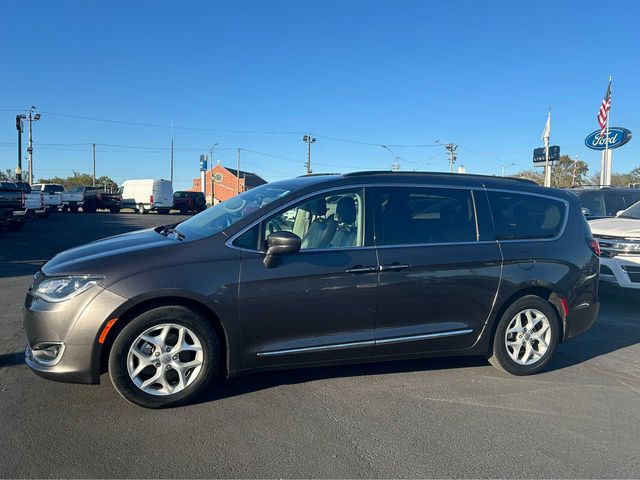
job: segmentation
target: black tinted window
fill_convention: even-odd
[[[606,211],[604,201],[604,196],[600,193],[588,193],[580,196],[582,205],[582,207],[588,209],[588,215],[592,217],[602,217],[606,216]]]
[[[419,244],[477,241],[473,204],[470,191],[459,189],[407,187],[385,187],[377,190],[376,207],[379,227],[376,231],[378,245]]]
[[[494,221],[496,238],[501,239],[536,238],[550,238],[556,236],[562,227],[566,212],[565,202],[551,198],[539,196],[506,192],[489,191],[488,195]]]
[[[626,209],[628,205],[625,202],[623,194],[616,193],[614,194],[609,194],[605,195],[605,199],[606,209],[607,216],[615,216],[618,211]]]

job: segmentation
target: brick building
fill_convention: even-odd
[[[205,194],[208,204],[215,204],[228,199],[236,195],[237,193],[238,170],[224,167],[218,163],[216,166],[206,172],[205,177]],[[240,192],[242,192],[266,183],[268,183],[257,174],[240,170],[239,175],[239,184]],[[191,191],[201,191],[201,178],[194,178]],[[211,201],[212,195],[213,191],[214,202]]]

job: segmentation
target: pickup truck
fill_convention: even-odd
[[[27,182],[20,182],[16,181],[15,184],[23,193],[23,208],[27,211],[27,215],[47,217],[49,213],[48,209],[44,206],[44,194],[40,191],[33,191]]]
[[[26,217],[26,211],[23,205],[23,193],[14,182],[3,182],[0,182],[0,226],[5,226],[12,230],[19,230],[24,226]]]
[[[62,195],[59,193],[65,189],[62,185],[52,184],[33,184],[31,187],[32,191],[38,191],[42,192],[43,196],[43,200],[45,208],[50,212],[57,212],[59,207],[62,205]]]
[[[87,187],[79,187],[73,190],[71,193],[81,194],[83,198],[82,203],[83,212],[88,213],[94,213],[99,209],[106,209],[113,213],[119,213],[121,206],[121,201],[122,197],[120,194],[107,192],[101,187],[85,186]]]

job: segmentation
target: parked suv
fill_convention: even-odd
[[[602,253],[600,272],[600,280],[625,288],[640,289],[640,201],[622,212],[614,218],[593,220],[589,222],[593,235],[598,242]]]
[[[576,196],[564,191],[543,188],[525,180],[466,175],[372,172],[309,176],[259,186],[221,203],[177,225],[159,227],[112,237],[60,253],[42,267],[25,297],[24,324],[28,340],[26,362],[37,374],[56,380],[96,384],[105,368],[119,393],[128,400],[144,407],[162,407],[186,402],[201,391],[219,371],[228,376],[278,368],[386,360],[437,355],[486,355],[495,366],[516,375],[536,374],[548,364],[557,344],[590,329],[598,310],[598,246],[592,237]]]
[[[200,212],[206,209],[206,200],[203,192],[185,191],[176,191],[173,195],[173,209],[179,210],[181,214],[185,214],[189,212]]]
[[[577,187],[568,190],[576,194],[580,198],[584,215],[590,220],[602,218],[606,218],[615,217],[618,212],[626,209],[640,200],[640,188],[624,188],[604,187],[600,188],[586,187]]]

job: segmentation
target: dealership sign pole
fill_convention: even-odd
[[[601,186],[610,186],[611,182],[611,166],[612,150],[620,147],[628,143],[632,137],[632,132],[626,128],[620,127],[612,127],[607,124],[604,135],[601,130],[594,131],[585,138],[585,144],[588,148],[601,151],[602,155],[601,164],[602,168],[601,175]]]

